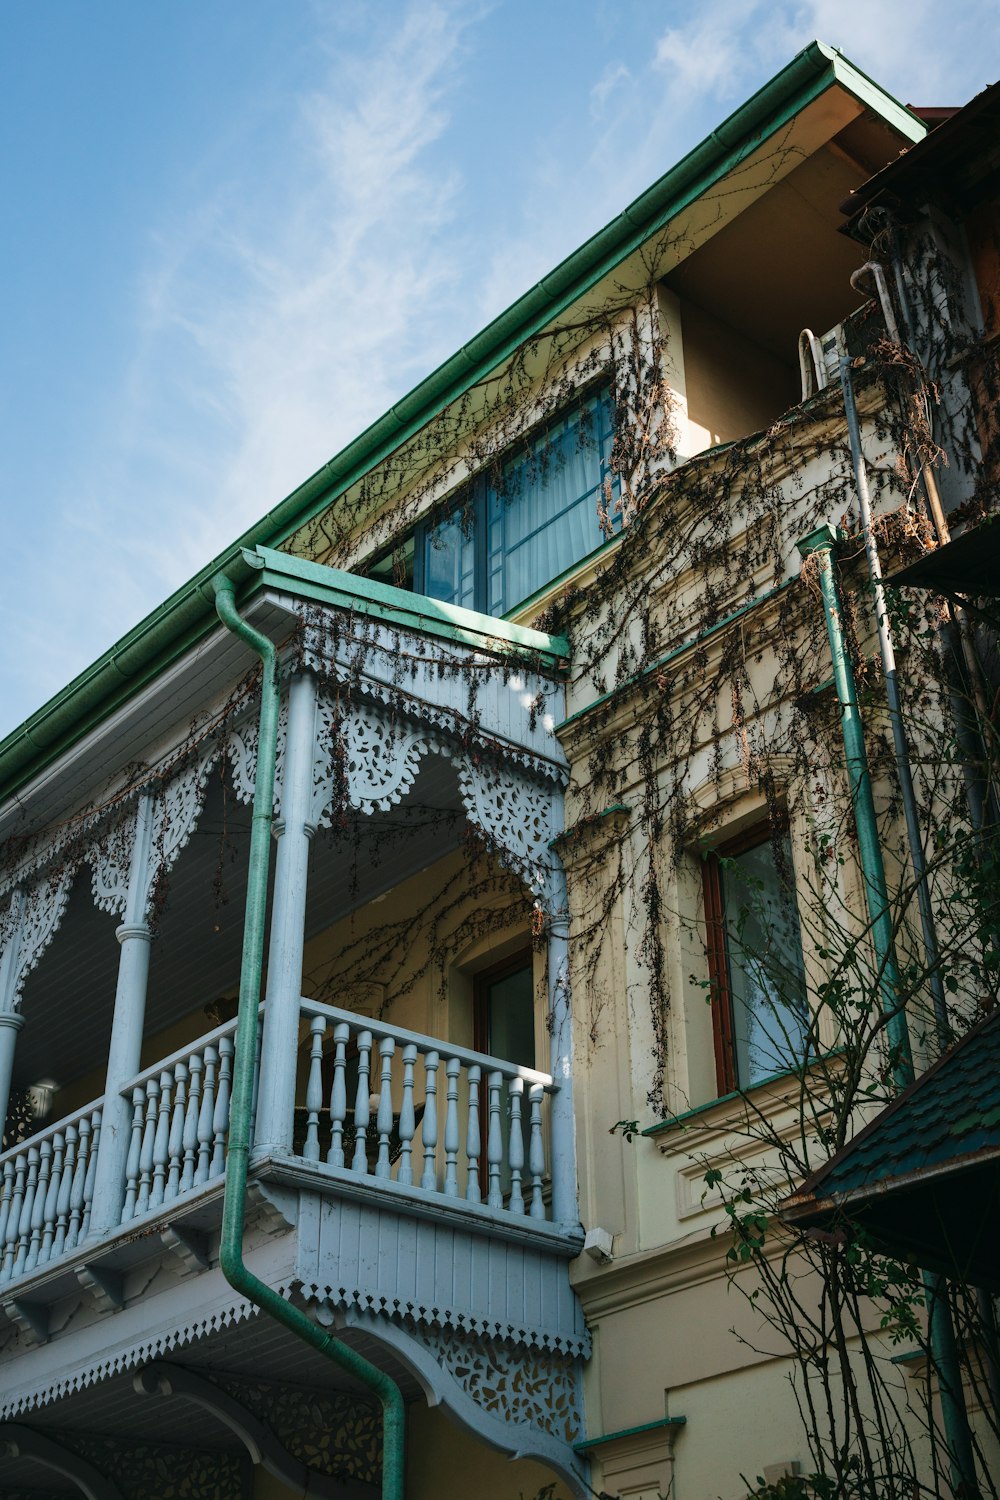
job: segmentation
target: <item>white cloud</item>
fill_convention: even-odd
[[[52,606],[54,627],[42,642],[24,615],[13,621],[13,660],[22,664],[25,702],[7,701],[18,717],[49,695],[348,441],[450,352],[451,327],[476,316],[465,297],[455,211],[461,179],[433,150],[449,123],[448,92],[460,78],[467,32],[483,8],[457,0],[411,0],[341,44],[344,13],[332,5],[316,6],[329,61],[325,75],[304,98],[287,98],[276,123],[288,136],[273,160],[230,157],[210,192],[165,216],[150,239],[150,257],[141,277],[140,336],[120,389],[104,401],[105,423],[93,436],[94,463],[57,497],[61,522],[38,557],[24,555],[21,576],[62,580]],[[262,144],[248,125],[250,150]]]

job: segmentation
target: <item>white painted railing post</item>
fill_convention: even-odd
[[[575,1131],[572,1084],[572,1022],[569,965],[569,915],[565,874],[561,863],[553,851],[547,881],[548,915],[547,969],[549,994],[550,1070],[556,1089],[551,1102],[550,1117],[551,1139],[552,1220],[562,1228],[573,1230],[579,1228]]]
[[[94,1172],[94,1195],[90,1211],[89,1236],[100,1238],[119,1226],[124,1205],[127,1161],[133,1117],[132,1098],[122,1096],[122,1088],[139,1072],[152,934],[148,921],[154,805],[151,793],[143,792],[137,802],[124,920],[115,933],[121,948],[107,1068],[101,1129]]]
[[[257,1160],[272,1155],[292,1152],[308,865],[313,833],[313,773],[316,750],[316,686],[314,677],[306,673],[294,677],[288,688],[288,718],[281,786],[281,818],[273,824],[277,845],[258,1100],[254,1132],[253,1155]]]

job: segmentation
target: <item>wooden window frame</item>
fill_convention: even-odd
[[[476,1051],[490,1055],[489,1038],[489,990],[494,983],[521,969],[528,969],[533,974],[533,951],[530,946],[526,946],[498,962],[476,973],[473,977],[473,1046]]]
[[[703,857],[703,887],[706,929],[706,950],[708,962],[717,1086],[720,1097],[736,1092],[742,1087],[738,1079],[728,947],[720,868],[720,861],[772,841],[775,835],[789,832],[787,818],[776,823],[768,817],[752,824],[740,834],[711,847]]]

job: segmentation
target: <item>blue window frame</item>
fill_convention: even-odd
[[[495,615],[507,613],[602,545],[621,522],[616,506],[618,484],[609,471],[614,421],[609,389],[594,392],[517,445],[490,473],[475,477],[446,510],[415,528],[405,581],[417,591],[434,598]],[[369,571],[390,581],[399,581],[399,560],[408,541],[374,562]],[[395,576],[388,571],[395,557]],[[603,527],[602,512],[610,512]]]

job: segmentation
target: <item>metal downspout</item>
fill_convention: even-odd
[[[908,747],[897,678],[894,647],[882,581],[881,565],[873,529],[868,477],[863,454],[849,358],[840,358],[840,377],[844,398],[855,483],[859,505],[892,733],[896,771],[901,793],[906,830],[915,882],[921,929],[938,1042],[942,1050],[950,1044],[951,1034],[940,963],[940,957]]]
[[[868,912],[878,968],[881,1001],[892,1052],[892,1078],[898,1092],[914,1080],[914,1072],[907,1021],[900,995],[900,981],[895,954],[893,926],[853,670],[842,631],[842,611],[833,558],[839,538],[835,529],[826,524],[798,542],[802,557],[816,556],[836,689],[841,707],[841,720]],[[968,1417],[965,1406],[953,1326],[942,1277],[924,1271],[922,1278],[927,1298],[930,1352],[937,1374],[944,1427],[951,1463],[951,1481],[954,1495],[962,1500],[975,1500],[979,1495]]]
[[[247,624],[236,610],[233,582],[226,578],[215,581],[216,609],[223,624],[253,648],[262,660],[262,679],[258,745],[230,1115],[220,1259],[221,1270],[229,1283],[266,1313],[374,1392],[381,1402],[383,1414],[382,1500],[403,1500],[405,1472],[405,1408],[399,1387],[388,1375],[328,1333],[259,1278],[244,1263],[242,1249],[245,1221],[251,1117],[270,852],[279,698],[276,646],[270,639]]]
[[[816,557],[836,689],[841,709],[841,723],[858,839],[865,895],[875,951],[882,1008],[892,1053],[892,1075],[896,1090],[902,1090],[914,1077],[908,1029],[899,996],[901,988],[894,947],[893,924],[874,806],[870,776],[853,671],[843,635],[839,592],[832,559],[839,537],[833,527],[824,525],[797,543],[802,558]]]

